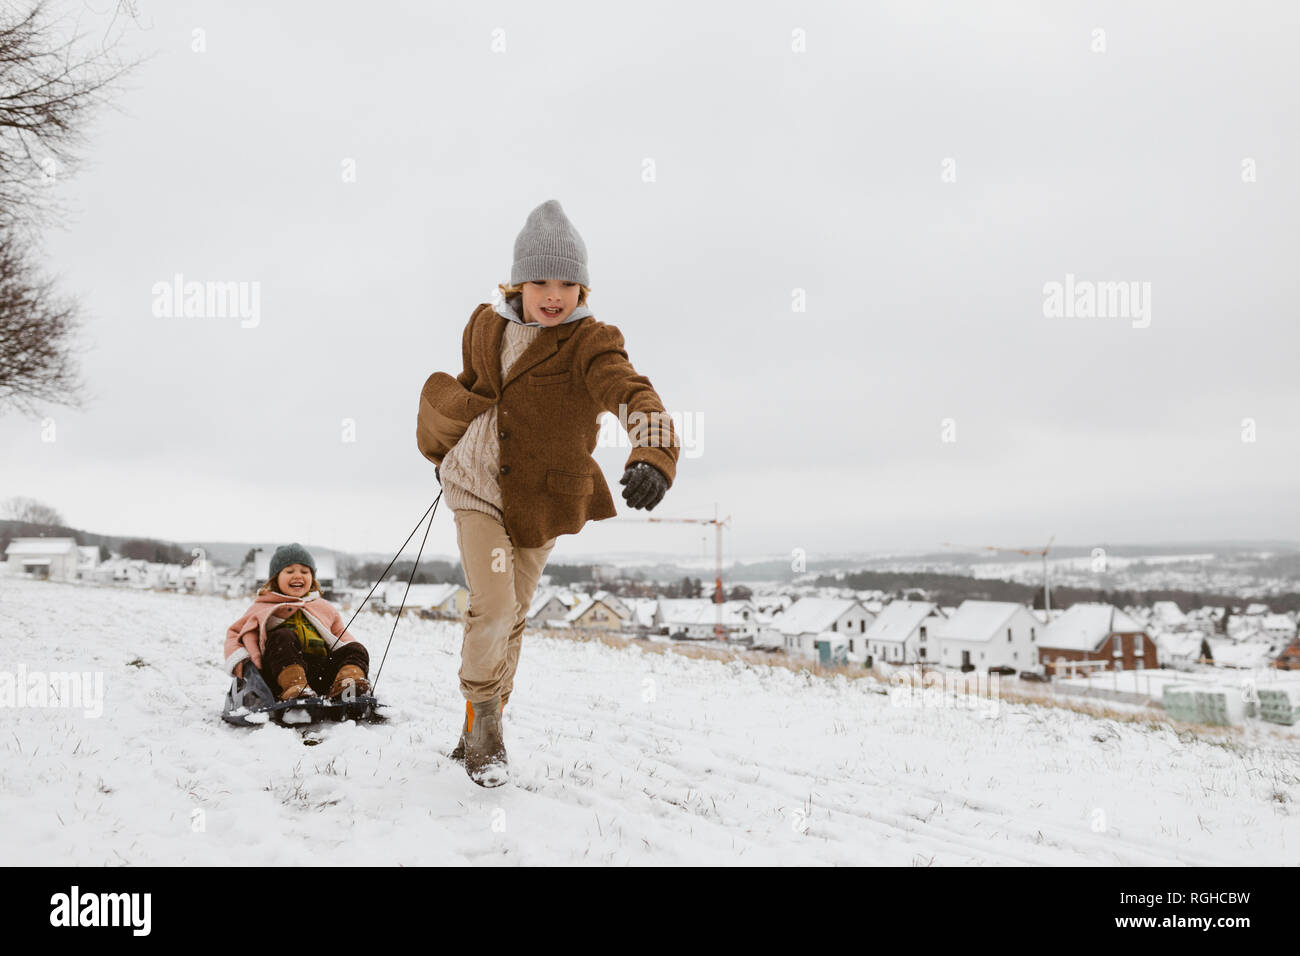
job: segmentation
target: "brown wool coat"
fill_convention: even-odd
[[[592,454],[597,444],[601,411],[619,415],[623,403],[632,449],[626,464],[644,460],[659,469],[672,485],[680,448],[672,423],[649,379],[635,370],[629,360],[621,331],[590,316],[544,329],[515,362],[503,383],[500,369],[502,341],[507,320],[488,303],[475,307],[462,336],[463,371],[457,376],[435,371],[425,382],[421,392],[416,433],[418,449],[437,466],[478,415],[498,403],[499,476],[506,531],[517,547],[539,547],[555,535],[577,533],[588,520],[600,520],[617,515],[608,485]]]

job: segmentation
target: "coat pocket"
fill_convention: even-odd
[[[569,382],[571,378],[571,371],[564,371],[562,372],[547,374],[529,374],[527,377],[527,383],[531,386],[538,386],[561,385]]]
[[[589,474],[577,474],[556,470],[548,470],[546,474],[546,484],[548,492],[566,495],[573,495],[588,496],[593,494],[595,486],[594,477]]]

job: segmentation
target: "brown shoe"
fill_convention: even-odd
[[[304,667],[294,663],[284,668],[277,677],[277,682],[281,690],[279,701],[285,701],[300,698],[316,697],[316,695],[308,683]]]
[[[465,740],[468,724],[468,707],[467,714],[462,726],[462,728],[458,742],[453,751],[449,754],[449,758],[456,761],[463,761],[465,754]],[[502,696],[502,702],[501,706],[502,714],[510,696],[508,693]]]
[[[338,672],[332,685],[328,696],[332,699],[340,699],[348,695],[350,687],[352,695],[365,694],[370,690],[370,685],[366,678],[363,670],[358,665],[344,665]]]
[[[487,701],[466,704],[465,766],[468,775],[475,783],[485,787],[496,787],[508,782],[507,756],[502,735],[501,714],[501,697],[495,697]]]

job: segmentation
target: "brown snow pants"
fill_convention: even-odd
[[[513,545],[504,527],[493,515],[471,510],[456,510],[454,514],[459,549],[469,594],[469,603],[462,646],[459,676],[461,692],[467,701],[478,703],[511,693],[520,652],[525,621],[539,579],[557,539],[535,548],[523,548]]]

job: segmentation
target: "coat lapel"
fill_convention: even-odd
[[[548,328],[544,328],[519,357],[503,380],[501,374],[501,357],[505,328],[509,320],[493,311],[492,314],[494,321],[483,341],[484,354],[480,353],[479,358],[489,380],[494,387],[494,394],[499,398],[503,390],[508,384],[533,367],[555,355],[561,344],[581,325],[590,320],[590,316],[571,322]]]

